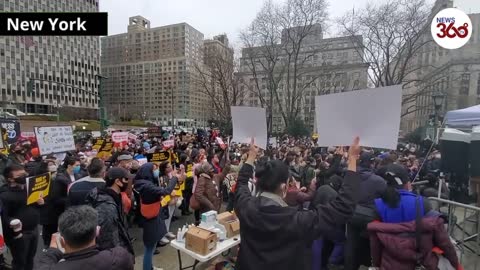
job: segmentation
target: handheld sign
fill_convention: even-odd
[[[167,140],[163,142],[163,146],[166,148],[173,148],[175,143],[176,142],[172,139],[173,140]]]
[[[27,201],[27,205],[29,205],[37,202],[40,198],[44,198],[48,196],[49,192],[51,179],[51,175],[50,173],[46,173],[41,175],[30,177],[26,179]]]
[[[75,150],[75,146],[73,134],[73,130],[71,126],[56,126],[52,127],[34,127],[34,131],[35,135],[38,145],[40,155],[46,155],[54,153],[60,153]]]
[[[162,151],[160,152],[147,154],[147,158],[149,162],[158,163],[171,160],[170,159],[170,153],[167,151]]]
[[[318,146],[341,146],[350,145],[352,139],[359,135],[362,146],[391,149],[396,149],[397,146],[401,115],[402,89],[400,85],[347,92],[343,93],[319,96],[315,97],[315,105],[318,135]]]
[[[239,143],[250,143],[252,138],[256,139],[255,140],[255,144],[262,149],[266,149],[267,145],[267,135],[266,112],[264,108],[250,107],[242,107],[232,106],[231,110],[233,129],[233,137],[232,141]]]

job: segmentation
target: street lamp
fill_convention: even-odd
[[[432,96],[434,104],[435,113],[434,128],[434,134],[435,138],[434,142],[437,142],[438,144],[438,120],[439,112],[442,108],[444,103],[445,96],[446,95],[439,91],[435,93]]]

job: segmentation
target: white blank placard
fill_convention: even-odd
[[[315,97],[315,105],[317,126],[319,137],[318,142],[319,146],[346,146],[351,144],[355,136],[360,136],[360,144],[363,146],[391,149],[396,149],[398,141],[401,114],[402,92],[401,85],[393,86],[347,92],[343,93],[319,96]]]
[[[232,106],[231,109],[232,120],[233,130],[233,141],[239,143],[250,143],[252,137],[255,138],[255,144],[262,149],[266,149],[267,145],[267,135],[266,112],[264,108],[252,107],[244,107]]]

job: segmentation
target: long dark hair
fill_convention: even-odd
[[[288,167],[280,160],[273,160],[269,161],[259,162],[256,169],[255,174],[258,180],[257,183],[257,187],[262,191],[270,192],[275,193],[282,184],[286,184],[288,179],[289,173]]]
[[[388,207],[393,208],[397,208],[401,198],[400,194],[397,189],[399,186],[394,176],[388,173],[386,173],[383,177],[387,182],[387,187],[382,196],[382,200],[386,203]]]

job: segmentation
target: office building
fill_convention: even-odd
[[[56,114],[58,110],[75,112],[74,117],[95,117],[98,106],[98,81],[97,76],[100,71],[100,50],[99,37],[86,36],[0,36],[0,70],[1,108],[16,113],[23,113]],[[60,1],[40,0],[19,1],[15,0],[5,0],[0,3],[0,12],[98,12],[99,0]],[[31,80],[34,92],[26,90]]]

